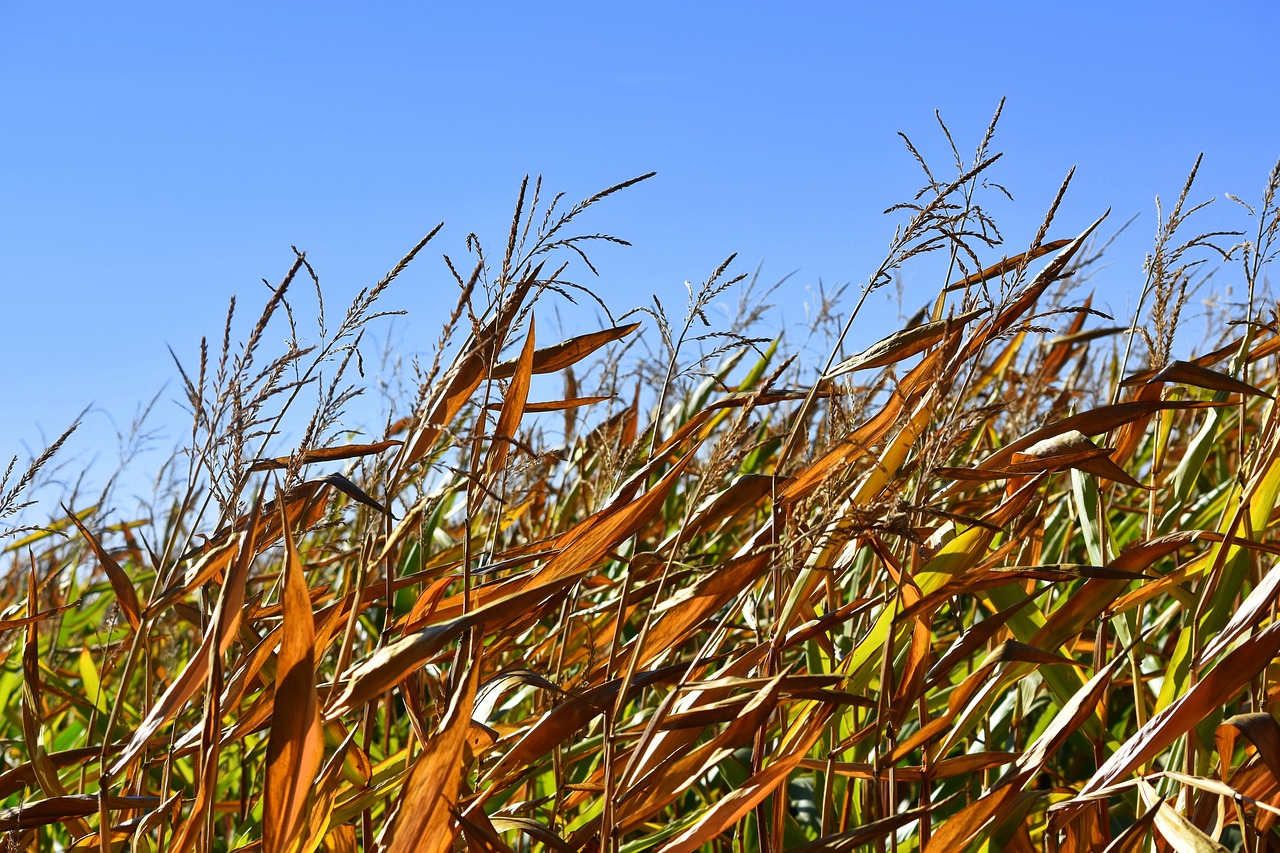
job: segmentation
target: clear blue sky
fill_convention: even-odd
[[[1069,236],[1111,206],[1113,226],[1141,214],[1097,276],[1100,304],[1122,316],[1134,307],[1155,222],[1153,198],[1175,196],[1197,152],[1207,154],[1195,198],[1220,197],[1205,225],[1226,228],[1245,224],[1223,191],[1255,201],[1280,150],[1274,39],[1280,20],[1275,3],[742,3],[386,3],[58,4],[13,2],[0,8],[0,288],[5,304],[0,349],[0,456],[37,450],[88,404],[95,404],[71,452],[112,462],[112,419],[125,427],[137,405],[170,380],[156,416],[173,443],[186,425],[166,344],[192,363],[202,334],[217,339],[229,295],[259,307],[265,278],[276,283],[291,261],[291,243],[308,252],[335,306],[378,277],[439,220],[447,229],[383,305],[412,312],[397,328],[403,352],[429,352],[452,289],[438,260],[442,251],[460,256],[469,230],[501,242],[520,177],[533,172],[574,199],[652,169],[659,177],[602,205],[583,225],[629,239],[634,249],[600,252],[598,291],[620,312],[657,294],[670,307],[683,303],[685,279],[701,280],[732,251],[770,280],[795,272],[782,295],[780,323],[801,326],[811,287],[865,281],[882,256],[894,226],[881,212],[919,187],[920,175],[895,133],[903,130],[938,164],[948,159],[933,116],[939,109],[968,156],[1002,96],[1009,98],[994,147],[1007,155],[992,174],[1017,200],[994,208],[1012,252],[1025,246],[1067,169],[1078,170],[1054,236]],[[877,298],[857,340],[875,339],[897,318],[897,305]],[[908,313],[936,291],[937,281],[908,282]]]

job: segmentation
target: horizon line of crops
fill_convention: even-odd
[[[681,320],[657,303],[566,341],[544,341],[534,307],[544,298],[595,296],[570,276],[594,243],[619,238],[569,229],[584,212],[648,174],[569,206],[526,179],[499,254],[469,236],[465,264],[443,256],[458,295],[429,365],[414,364],[377,440],[358,437],[342,420],[365,375],[360,344],[388,289],[440,232],[437,226],[331,324],[316,273],[300,251],[242,341],[232,300],[220,338],[178,367],[192,426],[146,518],[113,518],[75,491],[40,529],[11,529],[0,587],[1,828],[11,849],[266,850],[694,851],[1280,849],[1280,753],[1276,541],[1268,534],[1280,494],[1280,438],[1274,406],[1280,333],[1264,280],[1280,230],[1278,163],[1244,232],[1195,231],[1194,166],[1148,255],[1140,312],[1121,327],[1081,296],[1102,219],[1075,235],[1054,233],[1069,174],[1034,237],[1012,254],[980,201],[993,190],[995,118],[969,160],[946,134],[956,174],[942,181],[908,140],[928,183],[912,200],[889,211],[903,220],[844,323],[821,305],[829,355],[815,372],[761,327],[758,297],[725,330],[712,325],[707,310],[745,282],[728,260],[691,293]],[[925,257],[944,259],[937,296],[920,317],[856,355],[845,344],[868,298]],[[1181,310],[1211,261],[1237,272],[1247,299],[1212,350],[1191,361],[1172,358]],[[66,434],[12,483],[16,464],[0,480],[0,522],[14,517]],[[315,292],[317,343],[304,344],[295,313],[299,288]],[[269,355],[265,341],[284,327],[284,351]],[[300,438],[279,446],[287,423]]]

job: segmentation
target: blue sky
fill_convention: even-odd
[[[813,287],[864,282],[884,254],[895,223],[881,212],[919,187],[920,174],[895,133],[905,131],[932,161],[948,161],[933,113],[941,110],[964,154],[970,155],[1001,97],[1008,98],[994,148],[1007,154],[992,174],[1017,200],[992,205],[1012,253],[1027,245],[1067,169],[1078,168],[1053,236],[1072,236],[1110,206],[1113,226],[1140,214],[1096,276],[1100,306],[1123,316],[1134,308],[1155,223],[1153,198],[1175,196],[1197,152],[1206,153],[1195,198],[1218,197],[1205,227],[1232,228],[1247,224],[1223,192],[1255,201],[1280,148],[1274,92],[1274,39],[1280,16],[1272,3],[1029,3],[649,3],[525,4],[5,4],[0,11],[0,287],[6,307],[0,353],[0,456],[36,450],[92,403],[72,453],[112,461],[114,432],[168,380],[155,414],[170,443],[180,440],[185,421],[167,345],[192,362],[202,335],[217,339],[230,295],[255,308],[292,261],[291,244],[308,252],[334,307],[373,282],[439,220],[447,228],[383,304],[411,312],[394,326],[400,351],[428,355],[452,291],[438,255],[461,255],[468,231],[501,242],[520,178],[532,172],[573,199],[652,169],[659,176],[595,209],[583,226],[627,238],[634,248],[599,252],[597,290],[618,313],[658,295],[670,307],[732,252],[768,281],[794,273],[780,294],[778,324],[801,330]],[[899,309],[887,296],[874,298],[854,338],[863,343],[884,334]],[[906,277],[908,314],[936,292],[937,282]],[[559,320],[569,333],[598,325],[589,308],[574,319],[566,306]]]

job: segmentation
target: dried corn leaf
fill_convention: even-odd
[[[921,352],[962,328],[969,322],[985,313],[987,309],[974,309],[953,317],[929,322],[897,332],[877,342],[865,350],[838,363],[821,378],[826,381],[860,370],[886,366],[906,359]]]
[[[315,681],[316,666],[315,629],[310,598],[301,562],[291,534],[286,531],[284,538],[286,552],[283,582],[283,629],[277,663],[278,672],[267,748],[263,816],[263,853],[286,853],[304,826],[307,802],[323,758],[323,743]]]
[[[638,329],[641,324],[636,322],[571,338],[558,344],[538,350],[533,355],[532,374],[542,374],[554,372],[576,364],[603,346],[625,337]],[[491,379],[507,379],[516,374],[518,359],[497,364],[489,373]]]
[[[302,465],[355,458],[378,454],[393,447],[401,446],[404,442],[397,440],[388,440],[380,442],[365,444],[354,444],[323,448],[314,448],[303,452],[294,457],[280,457],[256,460],[250,467],[250,472],[287,469],[292,463]]]
[[[448,853],[460,828],[454,816],[460,784],[465,773],[464,754],[477,688],[479,668],[474,662],[467,666],[453,695],[439,731],[424,747],[424,751],[416,760],[405,783],[395,816],[389,825],[383,847],[388,853]]]

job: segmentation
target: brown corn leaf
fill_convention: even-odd
[[[1043,566],[1003,567],[971,572],[924,596],[918,601],[902,610],[896,617],[899,621],[924,612],[935,611],[947,601],[955,596],[995,589],[1023,580],[1038,580],[1052,583],[1071,582],[1082,578],[1122,580],[1144,580],[1150,577],[1142,573],[1122,571],[1114,568],[1071,564],[1047,564]]]
[[[459,830],[454,816],[459,786],[464,774],[463,758],[476,695],[479,672],[478,661],[467,663],[458,689],[454,692],[439,731],[424,747],[405,782],[396,813],[387,826],[383,849],[389,853],[448,853]]]
[[[63,505],[63,510],[88,543],[106,574],[115,594],[118,603],[133,631],[137,631],[141,624],[142,608],[135,589],[131,580],[119,564],[80,520]]]
[[[1196,665],[1202,666],[1212,660],[1223,651],[1240,635],[1254,626],[1263,622],[1265,615],[1269,613],[1280,593],[1280,564],[1271,568],[1263,579],[1250,592],[1227,623],[1199,653],[1196,657]]]
[[[351,670],[346,677],[342,693],[333,700],[325,712],[326,719],[336,717],[361,706],[403,679],[451,641],[462,637],[465,632],[474,628],[506,624],[525,615],[539,603],[552,597],[575,580],[571,577],[558,584],[545,584],[518,591],[489,602],[469,613],[446,622],[428,627],[385,646]]]
[[[1280,808],[1268,803],[1249,798],[1231,785],[1208,777],[1190,775],[1171,770],[1164,770],[1163,775],[1184,785],[1210,794],[1217,798],[1223,798],[1237,802],[1247,802],[1272,816],[1280,815]],[[1204,811],[1202,802],[1201,814]]]
[[[1109,211],[1085,229],[1081,235],[1062,246],[1061,250],[1021,291],[1016,297],[1006,303],[997,315],[986,321],[969,337],[959,357],[967,361],[976,356],[994,339],[1007,333],[1035,304],[1047,288],[1063,276],[1071,260],[1083,245],[1089,236],[1108,215]]]
[[[946,292],[951,292],[988,281],[1016,269],[1020,266],[1066,246],[1073,241],[1066,239],[1060,239],[1045,243],[1028,251],[1003,260],[946,287]]]
[[[894,764],[906,759],[917,749],[949,733],[956,718],[966,711],[971,700],[992,681],[994,668],[999,661],[998,656],[989,655],[982,665],[975,668],[947,697],[947,708],[942,714],[935,716],[913,733],[898,743],[888,757],[888,762]]]
[[[957,316],[929,322],[907,329],[896,332],[872,345],[865,350],[842,361],[825,374],[821,379],[830,380],[859,370],[886,366],[906,359],[932,346],[970,321],[982,315],[988,309],[974,309]]]
[[[5,770],[0,775],[0,798],[6,798],[26,787],[37,784],[32,762],[28,761]],[[94,746],[50,753],[46,753],[46,759],[56,768],[63,768],[84,762],[101,754],[104,749],[100,746]],[[108,748],[108,752],[118,749],[122,744],[117,743]]]
[[[660,616],[647,634],[640,634],[625,649],[619,660],[619,667],[625,671],[635,650],[634,642],[644,642],[638,664],[644,666],[687,637],[690,629],[706,619],[758,578],[761,571],[770,561],[771,555],[763,550],[742,558],[730,560],[716,570],[703,575],[696,583],[664,601],[655,608],[655,613]]]
[[[23,647],[22,660],[23,683],[20,712],[21,720],[22,742],[30,761],[33,776],[41,789],[49,799],[65,799],[67,793],[45,748],[42,735],[44,730],[43,687],[40,674],[38,621],[30,621],[26,627],[26,639]],[[33,558],[28,579],[28,605],[38,601],[36,567]],[[89,825],[78,816],[71,815],[64,819],[74,834],[83,835],[89,832]]]
[[[984,751],[964,754],[933,762],[929,767],[928,778],[920,765],[908,766],[897,765],[892,770],[898,780],[918,782],[926,778],[939,779],[976,773],[1010,764],[1022,753],[995,751]],[[877,779],[885,776],[885,768],[868,762],[839,762],[808,758],[801,762],[800,767],[824,772],[828,770],[837,775],[861,779]]]
[[[1116,334],[1127,332],[1129,327],[1101,327],[1092,329],[1081,331],[1055,337],[1045,343],[1050,346],[1056,346],[1083,343]]]
[[[532,374],[543,374],[557,371],[577,363],[601,347],[627,336],[640,327],[640,322],[629,324],[574,337],[555,345],[538,350],[533,355]],[[498,364],[488,373],[491,379],[506,379],[515,375],[519,358]]]
[[[883,601],[881,597],[870,599],[855,599],[840,607],[815,619],[810,620],[792,629],[777,645],[777,649],[786,649],[815,637],[824,636],[827,632],[857,616],[867,610]]]
[[[965,630],[953,645],[931,668],[925,676],[926,685],[948,677],[954,667],[971,656],[979,649],[985,646],[994,635],[1004,627],[1010,617],[1032,600],[1032,596],[1026,596],[1012,605],[988,617]]]
[[[642,468],[617,490],[616,499],[593,517],[594,522],[540,569],[521,580],[522,589],[534,589],[547,584],[558,585],[589,573],[598,561],[621,543],[657,517],[669,494],[695,456],[691,450],[673,464],[656,484],[637,498],[628,502],[625,496],[644,485],[650,473],[662,465],[663,453],[656,454],[654,460]],[[671,439],[685,436],[685,429],[697,422],[696,417]]]
[[[1220,533],[1210,530],[1182,530],[1156,537],[1128,548],[1110,563],[1110,568],[1124,571],[1145,573],[1155,562],[1184,547],[1201,542],[1208,543],[1220,543],[1224,538]]]
[[[990,791],[941,823],[935,830],[924,849],[924,853],[950,853],[966,849],[970,841],[974,838],[1020,794],[1019,788],[1012,785],[1002,785]]]
[[[1255,346],[1247,355],[1247,360],[1251,363],[1267,357],[1280,351],[1280,336],[1272,337]],[[1227,353],[1228,356],[1239,348],[1239,342],[1236,342],[1235,347],[1230,349]],[[1196,363],[1200,363],[1199,359]]]
[[[1098,447],[1080,431],[1072,429],[1039,441],[1020,451],[1013,452],[1006,470],[1021,474],[1045,471],[1058,471],[1075,468],[1136,488],[1146,488],[1125,472],[1108,457],[1112,450]]]
[[[387,440],[380,442],[365,444],[354,444],[332,447],[311,449],[299,454],[296,460],[287,456],[255,460],[250,467],[251,472],[285,469],[293,462],[304,464],[342,460],[373,455],[403,444],[401,440]]]
[[[822,705],[810,712],[792,741],[782,747],[769,765],[749,778],[740,786],[714,803],[698,820],[659,849],[659,853],[690,853],[728,829],[786,781],[790,774],[821,735],[832,712],[832,706]]]
[[[1079,456],[1097,455],[1100,450],[1104,454],[1109,451],[1104,448],[1099,448],[1082,432],[1072,429],[1039,441],[1024,449],[1013,453],[1010,462],[1010,467],[1043,462],[1047,463],[1059,458],[1071,458]],[[1049,468],[1031,468],[1027,470],[1050,470]]]
[[[150,609],[156,609],[180,599],[225,570],[235,556],[238,537],[247,533],[259,553],[276,544],[282,535],[281,518],[287,518],[287,529],[302,530],[312,527],[323,517],[326,507],[325,495],[327,487],[345,479],[338,475],[329,475],[322,478],[301,483],[263,505],[252,508],[249,514],[237,518],[229,525],[219,530],[203,544],[190,549],[178,559],[184,561],[199,557],[199,561],[187,569],[181,584],[167,590],[148,605]]]
[[[774,476],[748,473],[736,477],[728,487],[704,501],[681,531],[681,536],[686,538],[698,535],[713,526],[724,523],[738,513],[754,510],[765,497],[779,484]]]
[[[420,595],[405,618],[403,625],[403,633],[408,634],[422,629],[431,621],[442,598],[448,587],[459,580],[458,576],[450,574],[437,579],[427,586]]]
[[[263,853],[286,853],[303,826],[307,801],[323,758],[323,742],[315,683],[316,665],[315,628],[311,602],[303,569],[291,534],[287,530],[283,537],[286,551],[283,578],[283,628],[277,662],[277,677],[266,757],[263,815]]]
[[[1191,363],[1201,367],[1207,367],[1216,364],[1233,355],[1239,353],[1244,339],[1236,338],[1224,346],[1211,352],[1191,360]],[[1159,370],[1152,368],[1131,374],[1122,381],[1122,387],[1128,387],[1147,384],[1156,376]],[[1248,361],[1253,361],[1256,353],[1264,347],[1260,346],[1249,353]],[[1279,342],[1280,338],[1273,338],[1266,343],[1273,344]],[[1265,357],[1269,352],[1258,357]]]
[[[562,839],[544,825],[531,818],[493,816],[490,824],[498,831],[521,831],[530,838],[544,845],[545,849],[560,851],[564,853],[574,853],[574,849]]]
[[[1256,712],[1236,715],[1225,720],[1219,724],[1215,732],[1215,743],[1219,758],[1221,776],[1224,781],[1228,779],[1237,735],[1243,735],[1254,746],[1259,756],[1276,781],[1280,781],[1280,727],[1270,713]]]
[[[525,413],[536,413],[567,410],[608,401],[615,398],[608,396],[588,396],[570,398],[559,400],[547,401],[527,402],[525,406]]]
[[[238,625],[242,615],[243,589],[247,576],[249,560],[242,551],[224,588],[214,615],[214,624],[210,629],[210,634],[223,639],[216,647],[210,648],[202,723],[199,732],[199,759],[195,802],[180,826],[176,827],[176,837],[169,843],[172,853],[184,853],[192,847],[206,827],[206,819],[216,799],[221,741],[223,666],[222,654],[229,645],[228,636],[235,633],[231,625]],[[260,493],[255,506],[262,502]]]
[[[476,798],[466,810],[458,817],[463,836],[467,844],[467,850],[479,853],[514,853],[511,847],[503,840],[488,814],[483,810],[483,798]]]
[[[525,298],[537,279],[543,267],[539,266],[517,284],[505,302],[499,307],[495,318],[475,333],[468,341],[440,382],[412,419],[405,442],[393,463],[391,479],[393,483],[400,481],[412,466],[428,454],[441,434],[452,422],[492,369],[494,359]],[[472,274],[472,285],[478,278],[483,266],[479,263]]]
[[[1019,757],[1003,781],[1022,789],[1042,769],[1047,759],[1060,748],[1067,738],[1081,726],[1110,687],[1113,678],[1119,667],[1127,662],[1125,655],[1117,655],[1087,682],[1063,705],[1043,732]]]
[[[765,727],[781,696],[781,676],[777,676],[768,682],[748,700],[732,723],[707,742],[662,761],[645,761],[650,771],[626,791],[620,811],[622,832],[627,832],[643,823],[671,802],[740,746],[750,742]]]
[[[1015,453],[1023,451],[1041,441],[1074,430],[1086,435],[1099,435],[1110,431],[1124,424],[1160,411],[1173,410],[1189,410],[1227,406],[1232,404],[1226,402],[1145,400],[1103,406],[1070,416],[1035,430],[1008,444],[984,459],[978,467],[985,469],[1003,468],[1011,459]]]
[[[0,830],[8,831],[25,829],[74,820],[97,814],[100,806],[99,795],[66,795],[31,801],[18,806],[0,810]],[[108,810],[147,810],[157,808],[161,802],[160,798],[152,796],[124,796],[108,795],[105,799]]]
[[[888,712],[888,718],[896,728],[900,728],[905,718],[922,693],[926,665],[933,654],[933,637],[930,624],[927,620],[918,618],[913,620],[913,624],[906,657],[892,695]]]
[[[1228,375],[1201,365],[1193,361],[1174,361],[1158,372],[1145,371],[1128,377],[1121,383],[1122,387],[1141,384],[1177,383],[1217,391],[1240,394],[1244,396],[1260,396],[1271,399],[1272,395],[1253,386],[1233,378]]]
[[[6,631],[30,625],[75,608],[79,606],[78,602],[53,608],[27,616],[14,619],[0,619],[0,631]]]
[[[852,434],[792,478],[777,498],[785,505],[801,500],[828,479],[841,473],[850,462],[866,453],[894,424],[905,406],[906,400],[901,394],[894,392],[874,415],[854,430]]]
[[[204,637],[201,644],[180,674],[168,687],[153,706],[145,719],[135,730],[134,735],[109,770],[110,777],[121,773],[148,744],[153,736],[178,713],[194,693],[207,674],[210,650],[216,643],[215,629],[211,628]]]
[[[902,827],[926,819],[936,805],[905,810],[885,818],[869,822],[851,830],[812,841],[789,849],[789,853],[855,853],[870,844],[886,838]]]
[[[1149,848],[1145,841],[1153,826],[1162,802],[1157,802],[1151,806],[1136,820],[1115,837],[1102,853],[1144,853]]]
[[[569,742],[580,729],[596,717],[602,715],[606,707],[614,705],[623,679],[614,679],[581,693],[570,694],[564,701],[544,714],[538,721],[528,728],[520,739],[485,775],[481,781],[485,786],[498,781],[495,790],[501,790],[507,778],[540,759],[558,745]],[[684,675],[688,668],[687,664],[674,664],[654,671],[636,673],[630,683],[629,698],[650,685],[676,680]]]
[[[1042,664],[1063,664],[1073,666],[1081,665],[1076,661],[1059,655],[1046,652],[1041,649],[1013,640],[1007,640],[991,651],[979,667],[983,669],[996,664],[1003,663],[1018,662]]]
[[[535,340],[535,323],[531,315],[524,346],[507,390],[498,419],[490,439],[490,446],[484,469],[487,473],[486,482],[491,482],[505,465],[526,405],[532,372]]]

